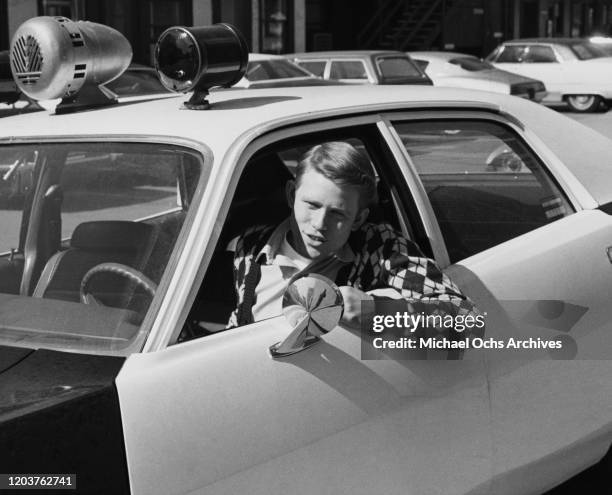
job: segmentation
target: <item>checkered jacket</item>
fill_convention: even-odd
[[[464,296],[460,290],[440,269],[434,261],[424,256],[416,244],[396,233],[390,225],[365,223],[359,230],[352,233],[348,242],[355,255],[353,262],[349,263],[338,272],[335,282],[339,286],[350,285],[364,292],[380,288],[393,288],[405,299],[413,305],[413,310],[417,312],[424,311],[428,314],[455,315],[479,314],[472,302]],[[255,290],[261,276],[260,264],[256,258],[277,226],[260,226],[251,228],[242,234],[237,241],[234,259],[234,279],[237,297],[237,306],[230,319],[228,327],[244,325],[253,322],[252,308],[256,297]]]

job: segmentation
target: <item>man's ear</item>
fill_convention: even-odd
[[[351,228],[353,232],[354,231],[358,230],[363,224],[366,220],[368,216],[370,211],[369,208],[363,208],[358,214]]]
[[[285,189],[286,199],[290,209],[293,209],[295,198],[296,185],[294,180],[290,180],[286,182]]]

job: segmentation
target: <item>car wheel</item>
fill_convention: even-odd
[[[578,112],[593,112],[597,110],[600,106],[602,100],[600,96],[596,95],[573,95],[567,97],[567,102],[569,106],[573,111]]]

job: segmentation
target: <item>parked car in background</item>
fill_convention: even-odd
[[[604,36],[595,36],[588,38],[589,42],[597,46],[601,51],[603,53],[607,56],[612,56],[612,37]]]
[[[234,85],[235,87],[250,88],[254,89],[259,88],[279,87],[302,86],[316,86],[333,84],[315,75],[284,57],[279,55],[255,53],[250,53],[246,72],[243,78]]]
[[[16,95],[13,93],[9,95],[5,94],[0,96],[0,118],[15,115],[40,111],[45,109],[40,104],[30,99],[20,92],[19,91]],[[0,93],[1,91],[2,83],[0,81]]]
[[[118,98],[148,96],[164,94],[172,94],[172,92],[163,86],[160,81],[156,70],[152,67],[134,63],[129,65],[125,72],[113,81],[104,84],[104,87],[111,91],[114,96]]]
[[[442,86],[457,87],[490,91],[522,97],[539,103],[546,95],[545,84],[541,81],[495,68],[493,65],[474,56],[454,52],[432,51],[408,52],[408,54],[425,72],[436,86]]]
[[[154,68],[140,64],[130,64],[126,71],[114,80],[101,85],[108,96],[123,102],[135,101],[155,97],[165,97],[171,96],[175,94],[163,86],[160,81],[157,72]],[[0,117],[44,110],[54,111],[60,100],[35,100],[17,90],[18,99],[10,104],[2,105],[0,100]]]
[[[612,99],[612,59],[596,44],[584,39],[576,38],[534,38],[507,41],[498,46],[486,59],[498,68],[543,81],[548,92],[542,102],[551,104],[566,103],[575,112],[592,112],[601,108],[602,103]]]
[[[344,83],[359,84],[409,84],[432,85],[432,81],[409,56],[402,52],[397,51],[372,51],[359,50],[355,51],[327,51],[290,54],[286,56],[314,74],[328,80],[336,80]]]
[[[1,176],[10,182],[21,169],[28,172],[20,202],[0,209],[0,446],[4,473],[74,473],[79,493],[167,495],[192,493],[278,495],[532,494],[544,492],[600,460],[612,443],[612,265],[612,207],[611,140],[572,120],[522,99],[495,93],[418,85],[240,89],[207,93],[210,88],[240,80],[247,66],[246,42],[226,24],[203,29],[171,28],[163,33],[156,49],[162,83],[194,94],[126,103],[100,102],[95,87],[84,86],[76,102],[64,88],[74,84],[74,64],[47,67],[51,76],[29,92],[44,99],[62,97],[63,112],[22,115],[0,120]],[[296,156],[320,143],[343,141],[363,150],[376,174],[379,200],[370,213],[420,246],[486,314],[485,342],[547,343],[523,350],[472,347],[452,361],[444,350],[396,359],[382,349],[365,359],[368,332],[322,323],[307,305],[320,300],[308,287],[300,293],[304,318],[297,324],[281,315],[230,329],[226,324],[236,305],[234,254],[227,249],[232,239],[258,225],[273,225],[290,215],[285,195]],[[73,48],[71,34],[110,34],[106,26],[48,17],[32,19],[15,31],[33,61],[40,52],[70,56],[77,49],[94,71],[90,81],[109,76],[96,61],[112,59],[120,69],[128,67],[126,40],[115,33],[103,52]],[[305,347],[280,358],[269,348],[298,334]],[[377,237],[360,240],[385,249],[395,246]],[[440,328],[420,328],[419,336],[437,335]],[[206,56],[220,64],[210,72]],[[429,267],[415,269],[415,282]]]

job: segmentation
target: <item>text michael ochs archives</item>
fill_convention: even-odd
[[[528,351],[562,349],[562,341],[536,336],[524,337],[510,336],[503,338],[496,338],[486,335],[487,313],[462,315],[446,312],[443,304],[433,306],[423,303],[398,300],[362,301],[362,359],[428,359],[435,358],[460,359],[467,350],[474,349]]]

